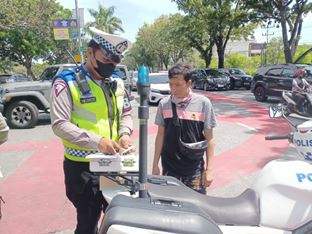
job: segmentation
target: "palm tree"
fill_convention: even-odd
[[[122,21],[118,18],[114,16],[115,7],[113,6],[107,8],[104,6],[100,4],[99,7],[99,11],[97,11],[93,9],[88,9],[88,10],[90,14],[95,20],[95,21],[87,23],[85,29],[88,33],[89,32],[88,28],[91,26],[95,27],[100,30],[113,34],[117,31],[124,32],[124,31],[121,25],[122,25]]]

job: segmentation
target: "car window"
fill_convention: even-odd
[[[55,76],[59,68],[60,67],[50,67],[48,68],[44,71],[40,77],[41,80],[52,80],[54,76]]]
[[[15,82],[32,81],[32,78],[31,77],[19,74],[14,74],[12,75],[0,75],[0,83],[4,83]]]
[[[119,67],[117,66],[114,71],[113,76],[113,78],[120,78],[124,80],[125,80],[127,79],[126,72],[124,67]]]
[[[280,68],[272,68],[274,69],[270,69],[266,74],[267,75],[276,76],[280,76],[282,72],[282,69]]]
[[[284,67],[282,74],[284,76],[292,78],[295,77],[295,71],[293,69],[285,68]]]
[[[308,74],[308,76],[312,76],[312,66],[309,66],[305,67],[305,68]]]
[[[211,69],[207,69],[206,72],[206,73],[208,77],[212,77],[217,78],[224,77],[224,75],[220,72],[216,70]]]
[[[243,71],[239,69],[230,69],[229,72],[230,74],[235,75],[245,75],[247,74]]]
[[[169,83],[169,79],[167,74],[163,74],[153,75],[151,74],[149,77],[150,83],[153,84],[160,84]]]

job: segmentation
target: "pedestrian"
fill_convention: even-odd
[[[213,166],[214,148],[213,129],[216,125],[216,121],[212,105],[209,99],[202,95],[192,92],[191,87],[192,83],[191,78],[191,66],[183,64],[175,64],[168,72],[171,95],[162,99],[159,104],[154,124],[158,125],[158,129],[155,144],[155,150],[153,164],[153,175],[160,175],[159,162],[161,158],[162,170],[162,174],[175,177],[181,181],[187,186],[200,193],[206,194],[206,188],[213,182]],[[206,153],[206,159],[203,158]]]
[[[8,137],[9,127],[8,127],[5,119],[1,113],[0,111],[0,144],[1,144],[7,141],[8,139]]]
[[[51,97],[51,116],[52,128],[55,134],[62,139],[64,147],[64,159],[63,166],[65,177],[65,183],[66,195],[76,208],[77,218],[77,222],[75,234],[95,234],[98,230],[98,222],[102,211],[104,211],[108,205],[99,189],[99,181],[98,176],[93,175],[89,169],[89,160],[85,157],[92,153],[99,152],[106,154],[115,154],[124,150],[133,145],[130,137],[133,127],[131,112],[132,111],[128,95],[124,88],[123,82],[120,78],[113,79],[112,75],[116,66],[121,60],[128,47],[129,42],[117,35],[109,34],[92,27],[90,29],[93,34],[92,38],[88,45],[86,62],[74,70],[64,70],[54,78]]]

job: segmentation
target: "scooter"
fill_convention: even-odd
[[[286,161],[282,159],[271,161],[263,168],[253,186],[236,197],[230,198],[225,198],[202,195],[187,187],[178,180],[172,177],[160,176],[146,176],[146,161],[142,163],[142,155],[146,157],[146,152],[137,156],[133,155],[123,156],[117,155],[113,156],[97,154],[89,155],[90,163],[90,170],[100,176],[100,185],[104,196],[109,203],[99,230],[99,234],[128,233],[210,233],[215,234],[224,233],[251,234],[255,233],[262,234],[285,234],[312,233],[312,168],[309,163],[312,159],[312,120],[300,119],[298,123],[294,123],[289,116],[284,115],[282,105],[270,106],[270,116],[274,118],[284,118],[293,128],[292,134],[284,136],[275,136],[267,137],[268,140],[279,139],[287,139],[294,144],[300,156],[303,156],[305,160]],[[140,147],[140,153],[144,148],[141,139],[145,132],[140,130]],[[141,110],[141,118],[139,113],[140,123],[144,123],[144,111]]]
[[[285,115],[288,115],[292,113],[296,113],[296,114],[308,117],[312,117],[312,94],[311,90],[307,90],[307,91],[302,93],[305,97],[305,99],[301,107],[298,107],[297,104],[294,99],[293,94],[292,92],[288,91],[283,91],[282,96],[282,97],[284,101],[285,111],[284,109]]]

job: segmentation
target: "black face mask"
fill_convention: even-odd
[[[116,66],[110,63],[108,64],[103,63],[97,60],[96,61],[98,68],[94,68],[97,73],[104,78],[108,78],[111,77],[114,71]]]

